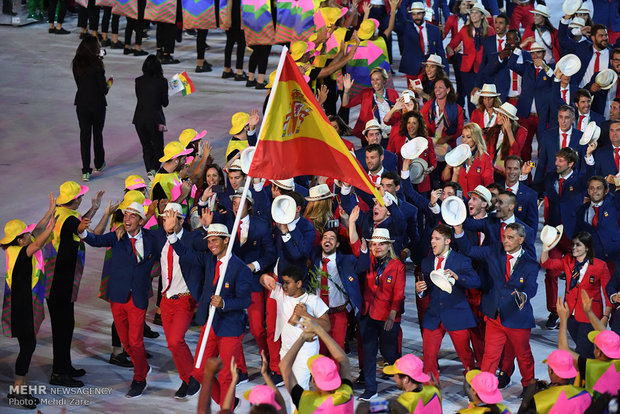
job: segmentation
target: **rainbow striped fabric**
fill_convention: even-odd
[[[367,40],[361,42],[354,56],[347,65],[347,73],[350,74],[354,81],[354,85],[351,89],[350,94],[351,98],[361,92],[363,89],[371,87],[370,77],[370,73],[374,68],[379,67],[384,68],[387,72],[389,77],[385,87],[390,88],[394,88],[393,79],[391,73],[391,67],[388,60],[388,56],[384,40],[380,38],[374,41]]]
[[[242,3],[242,23],[245,35],[247,45],[269,45],[275,43],[275,29],[273,23],[271,7],[269,0],[244,0]]]
[[[183,22],[184,29],[200,29],[204,30],[217,28],[215,12],[215,0],[182,0]]]
[[[169,23],[176,23],[177,4],[177,0],[147,0],[144,15],[145,20],[148,20],[156,22]]]
[[[118,15],[125,16],[134,19],[138,19],[138,7],[137,0],[113,0],[113,8],[112,13]]]

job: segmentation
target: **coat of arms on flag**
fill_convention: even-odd
[[[172,78],[170,82],[168,82],[168,91],[169,97],[179,92],[184,96],[188,95],[196,91],[194,84],[185,71],[179,74],[175,74]]]

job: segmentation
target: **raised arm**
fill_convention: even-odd
[[[36,236],[45,230],[50,219],[54,215],[56,208],[56,203],[54,197],[52,193],[50,193],[49,196],[50,205],[48,210],[41,220],[37,224],[33,230],[32,233],[33,236],[38,237]]]
[[[304,332],[307,332],[313,335],[316,334],[323,342],[332,357],[339,366],[339,374],[342,379],[352,380],[351,371],[348,357],[326,330],[314,321],[307,318],[302,318],[301,323],[304,327]]]
[[[556,305],[557,312],[559,316],[560,322],[559,326],[558,343],[558,348],[566,351],[570,352],[573,357],[574,363],[576,364],[579,357],[579,354],[570,349],[568,341],[567,326],[568,317],[570,312],[567,305],[562,297],[558,297]]]
[[[44,216],[48,218],[48,222],[47,220],[46,226],[43,231],[36,236],[35,240],[30,243],[27,248],[26,251],[27,256],[30,257],[36,252],[42,248],[47,242],[49,238],[53,231],[56,222],[55,218],[53,214],[48,216],[49,212]],[[37,226],[41,224],[41,222],[38,223]]]

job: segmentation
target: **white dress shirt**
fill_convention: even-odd
[[[419,35],[421,29],[423,37],[425,49],[422,51],[422,55],[426,55],[428,50],[429,50],[428,43],[428,33],[425,21],[423,24],[419,26],[415,23],[413,23],[414,29],[418,34]],[[416,46],[420,44],[418,42]]]
[[[169,239],[164,246],[161,253],[160,264],[161,262],[162,286],[162,292],[165,292],[166,297],[169,298],[175,295],[190,292],[185,282],[179,263],[179,256],[172,250],[173,254],[172,271],[172,279],[169,286],[168,277],[169,264],[168,260],[169,248],[173,249]],[[184,231],[182,228],[176,235],[177,240],[182,237]]]
[[[579,86],[581,88],[588,84],[594,75],[595,74],[594,69],[596,58],[596,49],[592,46],[593,53]],[[600,50],[599,63],[599,71],[609,68],[610,53],[608,49]]]
[[[321,258],[326,258],[330,260],[327,264],[327,273],[329,274],[328,283],[329,304],[330,308],[335,308],[346,304],[348,298],[343,293],[345,289],[341,281],[338,271],[336,260],[336,251],[334,253],[328,256],[323,254]],[[317,295],[320,295],[320,287],[317,293]]]

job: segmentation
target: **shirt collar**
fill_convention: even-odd
[[[128,237],[131,239],[136,239],[136,241],[142,240],[143,235],[142,230],[141,228],[138,233],[134,236],[129,235],[129,233],[127,233]]]
[[[515,216],[513,213],[513,215],[505,220],[501,220],[501,222],[506,224],[506,225],[510,224],[515,223]]]
[[[331,261],[335,261],[336,259],[336,251],[330,255],[325,255],[323,252],[322,257],[322,258],[326,258],[330,260]]]
[[[520,247],[519,250],[511,254],[511,255],[513,258],[514,259],[518,258],[522,253],[523,249],[524,248]],[[510,253],[505,253],[508,254]]]
[[[518,181],[512,186],[508,186],[507,184],[505,185],[506,189],[508,189],[510,188],[515,195],[518,191],[519,187],[519,183]]]
[[[250,218],[249,214],[247,215],[240,220],[240,224],[242,223],[247,224],[245,223],[249,223],[249,216]]]
[[[573,174],[574,170],[570,169],[572,170],[565,176],[564,177],[560,176],[559,175],[558,179],[562,178],[566,180],[566,179],[571,178],[569,177]]]
[[[296,226],[301,218],[301,215],[300,217],[295,219],[296,220],[291,221],[293,222],[288,225],[291,225]]]

